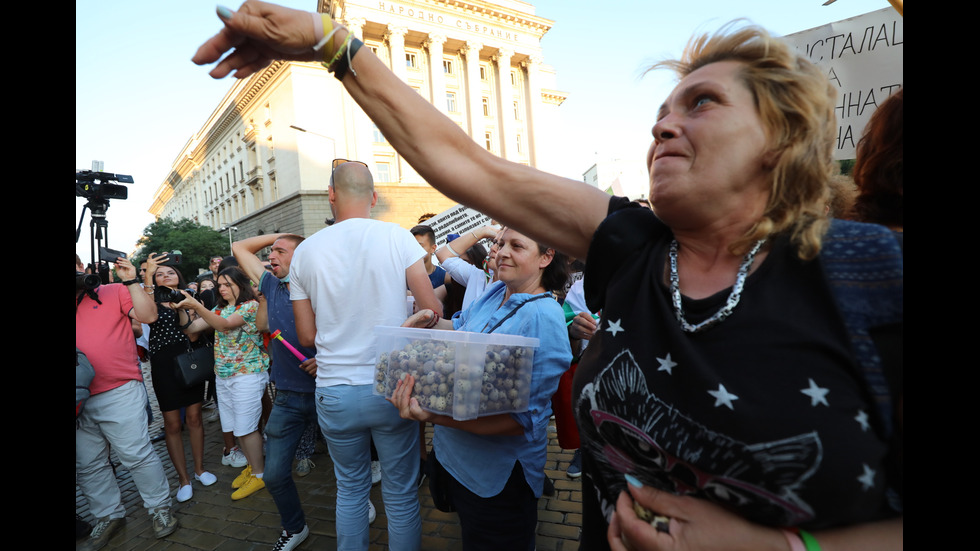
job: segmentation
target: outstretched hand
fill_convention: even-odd
[[[416,328],[426,328],[432,321],[436,314],[432,309],[423,309],[415,313],[404,321],[401,327]]]
[[[224,57],[209,74],[214,78],[221,79],[233,72],[236,78],[245,78],[258,71],[277,59],[301,61],[312,61],[316,57],[313,48],[317,41],[313,18],[320,15],[254,0],[247,0],[236,12],[222,6],[218,6],[218,15],[226,27],[199,47],[192,60],[196,64],[201,65],[216,62],[228,52],[234,49],[232,53]]]
[[[686,496],[678,496],[647,486],[640,488],[628,484],[629,493],[621,492],[606,535],[613,551],[668,550],[674,551],[691,550],[745,550],[785,549],[787,542],[780,530],[754,524],[703,499]],[[658,531],[651,523],[638,517],[634,509],[634,501],[645,509],[670,518],[667,532]]]

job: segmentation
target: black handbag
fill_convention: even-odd
[[[214,370],[214,350],[210,342],[193,349],[188,341],[188,351],[175,357],[176,380],[184,387],[192,387],[202,384],[209,379]]]

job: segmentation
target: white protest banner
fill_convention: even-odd
[[[903,86],[904,33],[903,17],[893,8],[883,9],[783,37],[809,60],[825,70],[837,93],[835,113],[838,121],[838,131],[834,159],[855,159],[855,148],[871,115],[886,98]]]
[[[490,224],[490,218],[475,210],[458,204],[421,223],[431,226],[435,233],[437,247],[445,244],[447,235],[452,233],[462,234],[474,229]]]

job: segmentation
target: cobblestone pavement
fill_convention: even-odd
[[[127,524],[104,548],[108,550],[149,551],[204,550],[211,551],[271,551],[281,530],[275,504],[266,489],[239,501],[232,501],[230,483],[241,470],[220,464],[222,441],[219,422],[205,422],[205,467],[218,477],[218,482],[207,488],[193,481],[194,497],[185,503],[174,502],[174,512],[181,526],[171,537],[154,539],[150,522],[129,472],[112,456],[127,513]],[[538,551],[562,551],[577,550],[581,519],[581,479],[571,480],[564,473],[574,452],[558,447],[552,424],[546,469],[556,488],[555,496],[540,498],[536,546]],[[307,477],[295,477],[311,534],[299,549],[328,550],[337,548],[334,513],[336,489],[332,463],[321,439],[312,458],[316,466]],[[441,512],[434,508],[425,484],[419,494],[422,506],[422,550],[427,551],[462,550],[456,514]],[[371,526],[371,550],[385,550],[387,541],[386,521],[380,485],[372,487],[371,499],[377,509],[377,519]],[[177,478],[168,456],[165,443],[160,440],[154,446],[164,465],[174,497],[177,490]],[[144,369],[154,414],[149,434],[154,435],[162,429],[162,420],[150,385],[148,369]],[[89,522],[93,520],[86,501],[76,485],[76,513]],[[185,446],[189,468],[193,465],[185,435]]]

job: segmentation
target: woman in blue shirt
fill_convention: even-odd
[[[540,347],[535,350],[528,412],[491,415],[463,422],[423,410],[416,399],[411,396],[415,381],[411,376],[400,383],[390,399],[399,409],[402,417],[435,424],[433,446],[440,462],[451,476],[450,496],[459,516],[464,549],[533,549],[537,512],[537,500],[543,490],[548,424],[551,413],[550,401],[561,375],[569,366],[571,354],[562,308],[550,292],[563,288],[567,279],[567,264],[564,255],[508,228],[498,238],[499,249],[496,258],[499,281],[489,286],[484,294],[453,320],[441,320],[430,310],[419,311],[405,322],[404,326],[518,335],[540,339]]]

